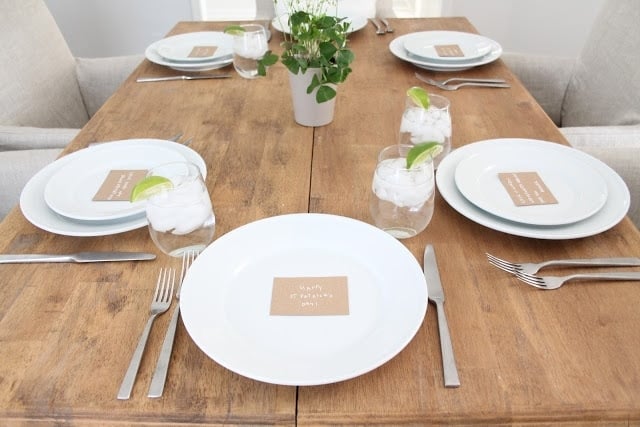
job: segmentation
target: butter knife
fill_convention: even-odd
[[[38,263],[42,262],[57,263],[62,263],[66,262],[77,263],[105,262],[124,261],[131,261],[152,260],[156,258],[156,254],[135,252],[78,252],[80,253],[68,254],[0,254],[0,264],[13,263]]]
[[[229,74],[215,74],[211,75],[201,75],[191,76],[183,75],[177,76],[155,77],[141,77],[136,79],[136,82],[156,82],[163,81],[186,80],[214,79],[230,78],[232,76]]]
[[[428,289],[428,299],[436,304],[440,340],[444,377],[445,387],[460,387],[460,382],[457,370],[447,321],[444,309],[444,303],[445,299],[439,275],[437,263],[433,246],[429,244],[425,249],[423,267]]]

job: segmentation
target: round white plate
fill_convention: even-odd
[[[400,59],[411,63],[421,68],[433,71],[461,71],[490,63],[500,58],[503,49],[499,43],[492,41],[492,47],[489,53],[482,57],[462,63],[444,63],[441,61],[430,61],[425,59],[414,57],[407,52],[404,46],[405,41],[409,40],[415,37],[419,38],[422,32],[412,33],[400,36],[390,42],[389,48],[393,55]]]
[[[490,39],[476,34],[463,32],[449,31],[427,31],[419,33],[413,37],[407,37],[404,41],[404,47],[408,53],[418,58],[438,63],[457,63],[477,60],[490,53],[494,47],[494,42]],[[435,47],[443,45],[454,45],[458,46],[463,54],[463,56],[441,56]]]
[[[365,27],[367,23],[367,18],[363,16],[355,15],[347,15],[345,21],[351,24],[349,28],[348,33],[352,33],[357,31]],[[283,15],[277,16],[272,20],[272,26],[277,30],[283,33],[288,34],[290,33],[290,29],[288,23],[289,14],[283,14]]]
[[[192,72],[212,70],[224,67],[232,63],[233,40],[232,36],[221,32],[198,32],[186,33],[173,36],[157,41],[148,46],[145,52],[145,56],[149,61],[180,71]],[[213,45],[218,46],[218,50],[212,59],[203,61],[177,62],[168,59],[164,57],[159,53],[158,48],[164,46],[176,46],[179,45]]]
[[[592,215],[602,208],[607,199],[607,185],[601,174],[585,160],[582,152],[557,144],[548,143],[514,147],[508,144],[492,147],[463,159],[457,166],[455,172],[455,182],[460,192],[472,203],[488,212],[508,220],[534,225],[562,225],[579,221]],[[512,172],[536,172],[558,203],[552,204],[521,206],[515,205],[497,174]]]
[[[57,214],[48,207],[44,198],[44,190],[51,177],[84,150],[80,150],[57,159],[43,168],[30,179],[21,192],[20,201],[20,207],[25,218],[35,226],[51,233],[70,236],[100,236],[120,233],[146,226],[147,222],[144,215],[136,216],[122,220],[84,222],[86,221],[74,221]],[[199,166],[204,176],[206,176],[206,165],[200,155],[188,147],[171,141],[151,139],[134,139],[105,143],[84,149],[86,150],[101,150],[112,145],[119,144],[137,147],[141,145],[148,147],[152,144],[174,149],[185,158]]]
[[[314,385],[331,383],[355,377],[375,369],[395,356],[410,342],[422,323],[427,307],[427,290],[424,275],[414,256],[397,240],[383,231],[366,223],[345,217],[322,214],[292,214],[268,218],[244,225],[218,238],[197,258],[187,274],[181,289],[180,306],[184,323],[189,334],[202,351],[219,364],[236,373],[263,382],[285,385]],[[327,316],[271,316],[270,309],[273,277],[323,277],[327,276],[348,276],[349,315]]]
[[[156,47],[156,51],[164,58],[170,61],[177,62],[197,62],[223,60],[228,59],[229,56],[233,54],[232,50],[227,47],[216,47],[216,51],[212,55],[200,56],[190,56],[196,46],[216,46],[212,44],[200,43],[184,40],[186,41],[171,43],[161,43]]]
[[[553,240],[581,238],[597,234],[607,230],[622,220],[627,213],[630,205],[630,195],[627,186],[617,173],[601,161],[584,153],[577,154],[584,156],[584,160],[594,169],[598,171],[606,182],[608,195],[605,205],[595,214],[581,221],[569,224],[556,226],[541,226],[529,225],[506,220],[491,214],[479,208],[466,199],[458,189],[455,182],[455,171],[459,163],[464,159],[472,155],[507,144],[516,149],[520,147],[524,149],[554,143],[536,140],[512,138],[506,138],[481,141],[463,146],[452,151],[440,164],[436,173],[437,186],[441,195],[454,209],[467,218],[488,228],[518,236]],[[565,148],[572,150],[569,146]]]
[[[99,150],[89,149],[79,150],[73,160],[67,163],[55,173],[51,177],[45,188],[44,194],[45,200],[50,209],[59,214],[75,220],[90,221],[100,221],[121,219],[144,212],[145,208],[144,201],[133,203],[127,201],[96,201],[92,200],[110,172],[114,170],[148,170],[156,166],[166,163],[184,161],[184,155],[172,148],[155,145],[108,144]]]

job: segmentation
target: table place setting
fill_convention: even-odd
[[[461,71],[487,64],[499,59],[503,51],[502,47],[498,42],[483,36],[471,33],[452,31],[423,31],[406,34],[395,38],[389,44],[390,51],[398,58],[425,70],[450,72]]]
[[[233,59],[233,39],[231,35],[216,31],[201,31],[180,34],[159,40],[149,45],[145,51],[146,58],[151,62],[179,71],[190,72],[207,71],[222,68],[231,64]]]

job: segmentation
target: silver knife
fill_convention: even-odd
[[[460,382],[456,366],[450,335],[443,304],[445,300],[438,270],[437,263],[433,246],[429,244],[425,249],[423,267],[428,289],[428,299],[436,304],[438,321],[441,350],[443,366],[445,387],[460,387]]]
[[[78,252],[80,253],[58,255],[60,254],[0,254],[0,264],[11,263],[35,263],[44,262],[61,263],[65,262],[78,263],[103,262],[126,261],[152,260],[156,258],[156,254],[135,252]]]
[[[136,82],[157,82],[162,81],[185,80],[215,79],[229,78],[232,76],[229,74],[216,74],[212,75],[200,75],[192,76],[182,75],[178,76],[156,77],[141,77],[136,79]]]

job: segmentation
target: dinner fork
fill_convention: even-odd
[[[394,31],[387,19],[383,18],[380,18],[380,21],[384,24],[386,28],[385,29],[386,33],[393,33]]]
[[[456,84],[444,83],[426,77],[416,72],[415,75],[418,79],[426,83],[444,90],[453,91],[465,86],[489,87],[494,88],[511,88],[504,80],[498,79],[475,79],[471,78],[467,79],[457,78],[461,83]],[[449,79],[449,81],[453,81],[453,79]]]
[[[381,26],[378,22],[377,20],[372,18],[370,21],[374,26],[376,30],[376,34],[378,35],[382,35],[386,34],[386,32]]]
[[[491,254],[486,253],[487,258],[492,265],[507,272],[515,274],[519,272],[527,274],[535,274],[542,268],[548,266],[585,266],[589,267],[606,266],[640,266],[640,258],[604,258],[582,259],[568,259],[550,260],[538,263],[513,263],[497,257]]]
[[[517,278],[527,284],[540,289],[550,290],[559,288],[566,282],[572,280],[614,280],[623,281],[640,280],[640,272],[601,273],[581,274],[576,274],[565,276],[555,277],[557,276],[538,276],[519,272],[515,274]]]
[[[148,397],[155,398],[162,396],[169,365],[170,358],[172,351],[176,329],[180,311],[179,303],[174,310],[167,330],[165,336],[161,349],[148,393]],[[183,255],[180,279],[176,292],[176,301],[178,301],[182,284],[187,271],[200,251],[185,251]]]
[[[129,399],[146,345],[153,322],[157,316],[167,311],[171,303],[175,279],[175,269],[161,269],[159,275],[154,295],[150,309],[150,315],[145,327],[141,335],[137,346],[132,356],[130,363],[120,387],[117,398],[121,400]]]

